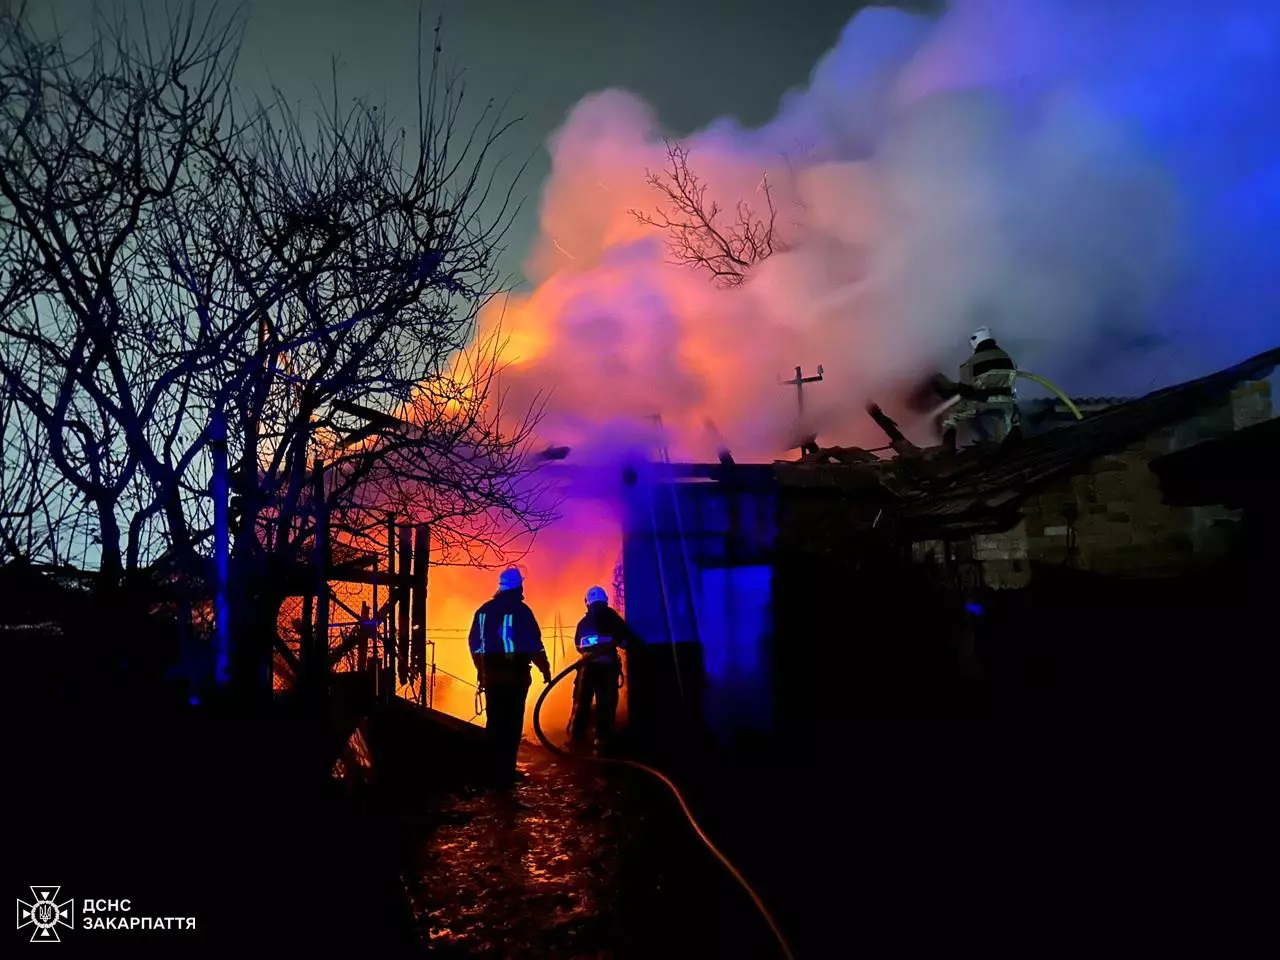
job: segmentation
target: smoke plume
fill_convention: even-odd
[[[789,448],[804,426],[830,442],[873,443],[881,439],[860,411],[871,397],[892,405],[916,377],[934,369],[954,371],[974,325],[989,324],[1022,367],[1049,377],[1074,395],[1139,393],[1241,358],[1280,340],[1280,6],[1264,0],[1196,4],[964,0],[935,20],[877,7],[856,14],[803,89],[786,94],[773,121],[755,130],[725,118],[689,135],[667,130],[646,104],[625,90],[605,90],[582,99],[549,143],[554,169],[542,195],[541,237],[525,264],[534,292],[494,306],[484,319],[509,335],[507,389],[518,399],[552,388],[545,429],[555,440],[602,452],[654,444],[646,417],[660,415],[673,456],[712,457],[708,419],[741,456],[775,456]],[[706,273],[670,264],[661,232],[637,222],[629,209],[651,210],[660,198],[644,178],[665,163],[663,136],[675,135],[690,151],[689,164],[729,216],[740,199],[760,207],[763,178],[772,186],[784,249],[755,267],[744,286],[719,289]],[[777,385],[800,364],[809,376],[822,363],[826,379],[806,388],[806,423],[797,424],[795,390]]]

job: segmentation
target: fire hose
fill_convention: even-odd
[[[794,960],[794,955],[779,925],[759,895],[739,870],[713,842],[699,824],[682,793],[674,782],[662,772],[641,762],[624,758],[602,757],[581,757],[596,763],[628,767],[642,771],[656,778],[669,788],[697,837],[729,873],[744,891],[766,922],[775,938],[783,955],[789,960]],[[585,659],[571,664],[555,675],[543,689],[535,705],[533,713],[533,726],[538,739],[548,751],[563,758],[571,758],[575,755],[551,743],[541,727],[540,711],[551,689],[568,675],[580,669],[586,663]]]
[[[1047,389],[1058,397],[1070,411],[1077,420],[1083,419],[1083,415],[1068,395],[1046,378],[1026,371],[1017,371],[1017,376],[1034,382]]]
[[[934,378],[934,389],[946,399],[937,412],[941,412],[963,400],[982,402],[991,394],[1003,396],[1008,393],[1007,389],[985,389],[952,381],[940,375]],[[1083,420],[1083,415],[1071,398],[1058,386],[1043,376],[1028,371],[1016,370],[1015,377],[1031,381],[1043,387],[1055,395],[1067,408],[1076,420]]]

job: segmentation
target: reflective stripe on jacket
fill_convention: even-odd
[[[575,648],[581,653],[589,653],[596,658],[616,658],[616,648],[627,648],[629,640],[636,637],[623,618],[605,602],[599,601],[589,606],[585,615],[579,622],[575,634]]]
[[[992,340],[985,340],[976,347],[974,353],[960,366],[960,382],[984,390],[1007,391],[1007,396],[989,396],[988,402],[1011,402],[1014,398],[1014,388],[1017,372],[1016,365],[1010,356]]]
[[[474,617],[469,636],[469,647],[473,656],[500,654],[515,654],[532,655],[545,653],[540,628],[532,611],[523,601],[521,589],[501,592],[479,608]]]

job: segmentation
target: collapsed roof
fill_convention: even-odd
[[[871,411],[893,439],[899,456],[887,459],[857,447],[811,448],[801,460],[759,464],[668,465],[661,473],[672,479],[700,477],[732,485],[768,486],[795,491],[835,494],[881,504],[894,514],[898,529],[913,540],[1005,529],[1017,521],[1022,501],[1048,483],[1095,458],[1120,451],[1133,442],[1223,403],[1239,384],[1268,378],[1280,363],[1280,347],[1204,377],[1158,390],[1139,398],[1094,403],[1081,420],[1072,420],[1045,432],[999,444],[978,444],[951,454],[940,447],[922,449],[894,437],[896,426],[875,408]]]

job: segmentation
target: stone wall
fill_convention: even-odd
[[[1024,502],[1021,522],[1005,533],[975,535],[964,552],[980,568],[982,582],[997,589],[1015,589],[1029,584],[1034,565],[1062,564],[1111,576],[1168,576],[1221,559],[1235,543],[1241,514],[1218,507],[1184,508],[1164,505],[1158,479],[1147,465],[1157,457],[1269,419],[1273,415],[1269,382],[1262,381],[1237,388],[1229,401],[1198,416],[1156,432],[1116,453],[1095,458],[1074,474],[1060,478]],[[944,556],[942,543],[930,542],[915,545],[915,558],[928,564]]]
[[[1069,565],[1099,573],[1149,575],[1183,569],[1196,553],[1192,531],[1194,519],[1190,510],[1164,505],[1157,479],[1147,466],[1150,460],[1169,451],[1171,432],[1166,430],[1133,444],[1118,453],[1094,459],[1082,473],[1060,479],[1025,503],[1023,511],[1028,556],[1037,563]]]
[[[1261,380],[1256,382],[1239,387],[1232,395],[1232,428],[1237,431],[1263,422],[1275,416],[1271,384],[1270,380]]]
[[[985,585],[1000,589],[1013,589],[1025,586],[1029,583],[1031,574],[1031,546],[1027,531],[1027,523],[1025,519],[1008,531],[997,534],[980,534],[972,537],[972,556],[974,561],[981,565],[982,579]]]

